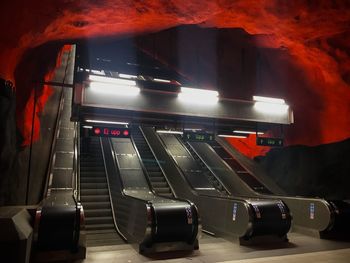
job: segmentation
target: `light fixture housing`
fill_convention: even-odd
[[[207,90],[194,88],[186,87],[181,87],[180,93],[178,95],[179,100],[180,100],[186,103],[197,104],[208,105],[212,105],[217,103],[219,99],[218,97],[219,95],[218,91],[212,90]]]
[[[162,134],[177,134],[182,135],[183,133],[182,131],[168,130],[158,130],[155,132]]]
[[[245,134],[255,134],[262,135],[265,133],[263,132],[250,131],[244,130],[235,130],[232,132],[236,133]]]
[[[129,123],[127,122],[112,121],[102,120],[98,120],[88,119],[86,120],[85,121],[85,122],[92,123],[96,123],[109,124],[124,125],[129,125]]]
[[[247,137],[248,136],[240,135],[235,135],[231,134],[233,135],[223,134],[218,134],[220,135],[216,135],[219,137],[228,138],[239,138],[246,139]]]
[[[137,79],[138,77],[139,76],[128,74],[120,73],[117,75],[121,78],[128,79]]]
[[[107,77],[94,75],[89,75],[89,81],[90,79],[89,87],[91,91],[98,93],[107,94],[111,94],[121,96],[135,96],[139,94],[140,92],[140,88],[136,86],[136,81],[132,80],[116,78]]]
[[[171,80],[157,78],[153,78],[153,81],[165,83],[171,83]]]
[[[284,99],[258,96],[253,96],[253,100],[255,101],[254,108],[256,110],[260,112],[268,114],[279,115],[286,114],[290,106],[286,104]]]
[[[265,97],[261,96],[253,96],[253,100],[259,102],[273,103],[278,104],[285,104],[285,100],[280,98]]]

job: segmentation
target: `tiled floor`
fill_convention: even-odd
[[[305,262],[309,263],[314,262],[320,263],[329,262],[350,262],[350,242],[346,242],[323,240],[295,233],[289,234],[290,242],[286,244],[249,247],[239,246],[237,243],[231,242],[221,238],[217,238],[204,235],[200,241],[200,250],[192,252],[188,252],[166,253],[147,257],[139,254],[136,247],[128,244],[106,247],[98,247],[88,248],[87,254],[87,258],[80,262],[85,263],[110,262],[115,263],[124,262],[128,263],[151,262],[170,262],[174,263],[187,262],[199,263],[222,262],[242,262],[246,263],[251,262],[255,263],[280,262],[286,263],[299,262]]]

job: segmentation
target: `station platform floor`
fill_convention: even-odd
[[[123,244],[114,246],[90,247],[87,250],[87,256],[85,260],[75,261],[78,263],[90,263],[105,262],[116,263],[124,262],[128,263],[151,262],[167,262],[178,263],[183,262],[202,263],[221,262],[250,263],[281,262],[286,263],[303,262],[312,263],[310,262],[324,263],[328,262],[335,263],[350,262],[350,242],[326,240],[322,240],[317,238],[304,235],[297,233],[289,233],[289,242],[282,244],[268,244],[261,246],[241,246],[237,243],[218,237],[214,237],[204,234],[200,240],[200,249],[192,252],[171,252],[148,256],[140,255],[136,247],[129,244]]]

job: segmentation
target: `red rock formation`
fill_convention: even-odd
[[[29,50],[51,41],[103,36],[111,36],[132,35],[156,31],[183,24],[199,24],[203,27],[232,28],[242,28],[255,38],[255,44],[260,47],[285,50],[285,56],[268,58],[272,66],[279,65],[280,61],[288,60],[278,74],[284,74],[292,81],[283,94],[294,109],[296,124],[287,129],[286,134],[289,144],[303,144],[312,145],[342,140],[350,136],[350,86],[349,34],[350,6],[349,1],[309,0],[288,1],[270,0],[243,0],[233,1],[227,0],[207,1],[197,0],[187,1],[181,0],[163,1],[159,0],[139,1],[119,1],[115,0],[93,1],[68,0],[62,1],[24,1],[14,0],[2,3],[2,14],[0,18],[0,30],[2,34],[0,42],[0,76],[15,81],[18,97],[22,94],[29,94],[32,87],[29,82],[19,80],[21,74],[25,74],[23,70],[15,77],[14,73],[23,56]],[[18,104],[19,109],[24,109],[30,97],[23,95]],[[267,95],[280,94],[278,86],[269,88]],[[23,117],[23,122],[30,118],[29,114]],[[18,115],[23,115],[24,111],[20,110]],[[293,87],[292,83],[302,85]],[[47,97],[46,92],[40,93]]]

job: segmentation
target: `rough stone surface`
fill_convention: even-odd
[[[258,157],[259,162],[265,169],[268,175],[284,190],[290,195],[313,196],[324,197],[330,199],[350,199],[350,193],[349,189],[350,181],[349,173],[350,169],[350,139],[341,142],[311,147],[296,145],[298,146],[291,146],[279,149],[273,149],[264,157]]]

